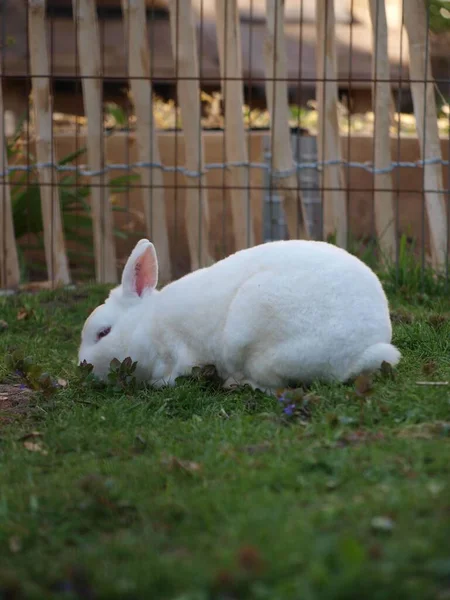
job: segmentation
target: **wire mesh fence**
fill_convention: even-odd
[[[38,280],[52,286],[92,279],[104,283],[117,283],[124,260],[139,237],[149,237],[156,245],[165,282],[240,249],[270,240],[293,238],[328,240],[359,254],[373,266],[390,271],[400,286],[406,263],[423,283],[428,275],[449,284],[450,191],[449,187],[450,6],[437,0],[1,0],[0,173],[0,287],[15,288]]]

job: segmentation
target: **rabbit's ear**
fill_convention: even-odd
[[[122,279],[122,283],[124,294],[136,294],[141,297],[144,292],[155,289],[158,281],[158,264],[156,252],[152,243],[146,239],[142,239],[137,244],[131,254],[124,268]]]

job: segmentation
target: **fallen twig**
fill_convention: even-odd
[[[95,408],[99,408],[99,406],[97,403],[79,399],[74,399],[73,402],[82,404],[97,407]]]

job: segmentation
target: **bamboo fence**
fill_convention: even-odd
[[[143,163],[161,163],[154,122],[152,105],[153,101],[152,90],[152,83],[150,79],[150,69],[151,59],[147,33],[145,0],[122,0],[122,9],[124,18],[125,36],[128,48],[128,71],[134,108],[137,120],[136,134],[138,149],[139,161]],[[163,184],[163,174],[159,168],[147,169],[143,167],[140,171],[145,219],[147,235],[152,239],[158,249],[159,269],[160,280],[167,282],[171,281],[171,266],[169,241]],[[152,197],[149,196],[153,188]]]
[[[191,260],[191,266],[193,270],[212,262],[208,246],[208,239],[209,215],[207,193],[204,174],[204,150],[201,132],[201,116],[199,74],[196,34],[193,9],[190,2],[180,2],[180,0],[169,0],[172,44],[175,63],[179,99],[185,139],[185,144],[188,149],[186,153],[186,167],[190,174],[185,175],[187,180],[185,217]]]
[[[427,16],[423,0],[409,0],[407,10],[404,11],[404,19],[409,42],[411,80],[411,87],[419,141],[423,161],[430,157],[442,159],[438,129],[434,82],[432,80],[430,54],[430,44],[427,23]],[[424,164],[424,176],[425,204],[427,212],[430,234],[433,265],[440,270],[445,267],[448,250],[448,241],[447,220],[443,188],[443,176],[441,164]]]
[[[94,242],[96,265],[96,280],[103,283],[113,283],[117,282],[116,253],[113,234],[113,219],[112,210],[109,200],[108,186],[105,182],[105,176],[102,172],[105,166],[104,155],[105,138],[103,131],[103,104],[102,93],[101,52],[99,30],[95,0],[72,0],[73,11],[76,21],[76,27],[78,35],[78,50],[80,70],[82,79],[84,105],[87,118],[88,136],[87,147],[89,167],[95,173],[99,173],[91,177],[91,196],[94,230]]]
[[[17,248],[15,237],[13,219],[9,178],[6,174],[8,163],[8,158],[5,140],[5,122],[3,118],[0,118],[0,138],[1,142],[0,155],[0,171],[4,174],[1,182],[0,201],[0,288],[13,289],[18,288],[20,281],[20,273]],[[4,115],[3,88],[2,83],[0,83],[0,116]],[[0,61],[0,76],[1,74],[1,63]]]
[[[393,104],[391,88],[389,81],[390,73],[388,54],[388,31],[385,4],[377,0],[369,0],[370,14],[372,24],[373,42],[373,93],[374,115],[374,167],[380,170],[387,169],[391,163],[390,132],[391,118],[390,111],[386,108]],[[382,255],[388,263],[395,261],[396,251],[396,240],[395,213],[392,174],[388,172],[379,172],[374,175],[374,206],[376,231]]]
[[[225,103],[225,128],[226,160],[231,163],[248,163],[248,155],[242,111],[244,102],[243,95],[241,53],[241,39],[238,6],[237,0],[216,0],[216,21],[223,95]],[[247,192],[249,184],[249,176],[248,167],[235,166],[231,168],[230,181],[233,190],[231,204],[235,243],[238,250],[253,245],[254,239],[250,206]]]
[[[34,100],[34,115],[36,131],[36,153],[38,162],[44,164],[53,163],[54,159],[52,132],[53,111],[49,77],[41,77],[40,74],[50,74],[49,55],[47,45],[45,14],[46,0],[31,0],[29,14],[29,35],[30,63],[32,79],[32,93]],[[38,175],[40,185],[46,261],[49,279],[58,283],[66,284],[70,282],[70,277],[62,224],[58,187],[53,182],[54,175],[52,167],[44,167],[39,170]]]
[[[265,48],[266,84],[266,93],[271,121],[271,160],[275,175],[273,183],[282,190],[285,213],[290,237],[294,239],[300,237],[305,239],[309,237],[306,220],[306,213],[302,200],[294,165],[293,154],[290,141],[286,56],[284,28],[284,0],[266,0],[267,37]]]
[[[317,46],[316,58],[317,64],[317,76],[316,95],[319,121],[318,134],[318,155],[320,163],[335,160],[339,163],[342,159],[342,153],[338,121],[338,104],[337,55],[335,33],[335,19],[334,0],[317,0],[316,11],[317,40],[323,40]],[[324,166],[322,174],[323,202],[323,233],[325,237],[335,235],[337,244],[345,248],[347,244],[348,225],[343,168],[339,164],[333,165]]]
[[[191,0],[168,0],[172,49],[185,150],[182,176],[186,182],[184,218],[187,235],[191,270],[210,264],[212,260],[208,191],[205,169],[204,138],[201,125],[200,77],[196,13]],[[105,132],[103,126],[102,48],[95,0],[72,0],[73,16],[77,34],[77,53],[87,127],[87,148],[95,259],[95,277],[98,282],[117,283],[118,277],[113,216],[105,154]],[[145,0],[121,0],[130,94],[137,122],[136,135],[146,233],[155,242],[160,259],[162,280],[169,281],[173,275],[163,173],[152,106],[153,83]],[[48,279],[56,285],[69,283],[71,279],[57,181],[52,123],[51,64],[47,34],[46,0],[28,0],[28,41],[30,57],[31,95],[44,229],[44,244]],[[239,0],[215,0],[217,41],[225,116],[225,188],[229,188],[235,250],[254,245],[254,220],[250,200],[249,153],[243,115],[243,78]],[[347,247],[349,230],[346,182],[338,114],[338,84],[336,26],[334,0],[316,0],[316,95],[318,115],[317,147],[323,208],[323,236],[334,235],[338,246]],[[432,77],[426,13],[423,0],[410,0],[404,14],[404,24],[408,39],[412,97],[423,166],[424,196],[433,265],[441,270],[448,261],[448,234],[436,104]],[[265,0],[266,36],[263,55],[266,76],[265,87],[270,120],[270,183],[280,194],[290,238],[309,238],[305,207],[291,143],[284,0]],[[397,257],[397,227],[394,200],[390,130],[392,102],[385,0],[367,0],[373,35],[373,91],[374,137],[373,153],[374,221],[381,253],[391,262]],[[0,284],[2,288],[18,288],[20,280],[17,242],[14,237],[12,190],[13,182],[9,175],[4,123],[1,117],[0,184]],[[0,87],[0,116],[4,115],[2,90],[4,75]]]

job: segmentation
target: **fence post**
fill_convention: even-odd
[[[404,7],[404,21],[409,43],[411,87],[417,129],[421,151],[422,159],[436,158],[442,160],[437,118],[434,87],[432,77],[430,55],[430,46],[428,41],[426,9],[423,0],[409,0]],[[425,200],[428,218],[433,266],[437,269],[445,268],[447,249],[446,212],[443,191],[443,181],[442,164],[424,164],[424,178]]]
[[[390,82],[390,70],[388,52],[388,33],[385,4],[385,0],[369,0],[373,37],[373,50],[372,69],[373,77],[374,127],[373,131],[374,141],[374,169],[382,169],[389,168],[392,160],[390,142],[390,107],[392,103],[392,98]],[[383,261],[394,262],[396,255],[396,233],[392,177],[390,172],[374,174],[374,196],[375,222],[378,241]]]
[[[102,79],[100,55],[100,44],[95,0],[72,0],[73,12],[78,35],[78,49],[80,68],[82,78],[84,107],[87,120],[87,147],[89,167],[92,171],[100,173],[90,177],[92,214],[93,218],[96,277],[97,281],[103,283],[117,283],[116,254],[113,233],[113,217],[109,199],[108,184],[104,185],[102,172],[104,168],[104,144],[102,94]]]
[[[38,163],[54,165],[54,156],[52,134],[53,104],[49,76],[50,71],[47,42],[46,19],[46,0],[29,0],[29,36],[30,64],[32,80],[32,92],[34,115],[36,131],[36,153]],[[58,185],[53,166],[38,168],[38,181],[39,179],[45,251],[47,269],[49,280],[57,284],[61,283],[66,284],[70,282],[70,277],[65,245]]]
[[[334,0],[316,0],[317,49],[316,57],[317,63],[317,76],[316,95],[318,111],[318,157],[320,162],[334,160],[341,162],[342,158],[341,145],[337,110],[338,98],[337,71],[337,59],[335,33],[335,23]],[[322,173],[324,224],[324,231],[325,237],[335,233],[337,245],[345,248],[347,244],[347,227],[348,229],[346,199],[344,191],[344,177],[341,164],[323,166]]]
[[[14,229],[13,215],[11,201],[11,193],[8,174],[7,176],[8,163],[5,127],[3,93],[1,65],[0,59],[0,175],[0,184],[1,188],[0,193],[0,288],[14,289],[18,287],[20,282],[20,272],[17,248]]]
[[[169,0],[172,48],[176,70],[178,96],[181,112],[184,136],[186,168],[196,174],[195,176],[186,175],[186,223],[192,270],[211,264],[212,260],[209,251],[209,213],[205,178],[203,174],[204,166],[204,154],[201,119],[199,72],[194,19],[191,0]]]
[[[264,52],[266,75],[266,93],[271,123],[271,163],[275,171],[279,171],[281,175],[274,177],[274,184],[282,193],[284,207],[290,239],[309,237],[305,208],[301,197],[291,144],[289,122],[289,112],[287,88],[287,63],[284,28],[284,0],[266,0],[266,15],[267,33]]]
[[[227,162],[248,163],[248,152],[242,112],[244,103],[242,81],[242,63],[239,15],[237,0],[216,0],[217,34],[222,85],[222,89],[225,103],[225,117],[224,128]],[[248,194],[249,176],[249,166],[244,166],[230,168],[230,175],[232,191],[231,196],[231,205],[235,243],[235,249],[239,250],[254,244],[253,222]]]
[[[136,134],[139,161],[145,163],[161,163],[157,137],[154,125],[152,89],[152,84],[150,78],[150,52],[147,34],[147,24],[145,0],[122,0],[122,9],[124,20],[125,38],[127,42],[128,68],[132,98],[137,120]],[[169,283],[171,279],[171,264],[165,201],[163,172],[158,168],[141,168],[140,173],[147,234],[154,240],[158,252],[159,270],[161,282]]]

